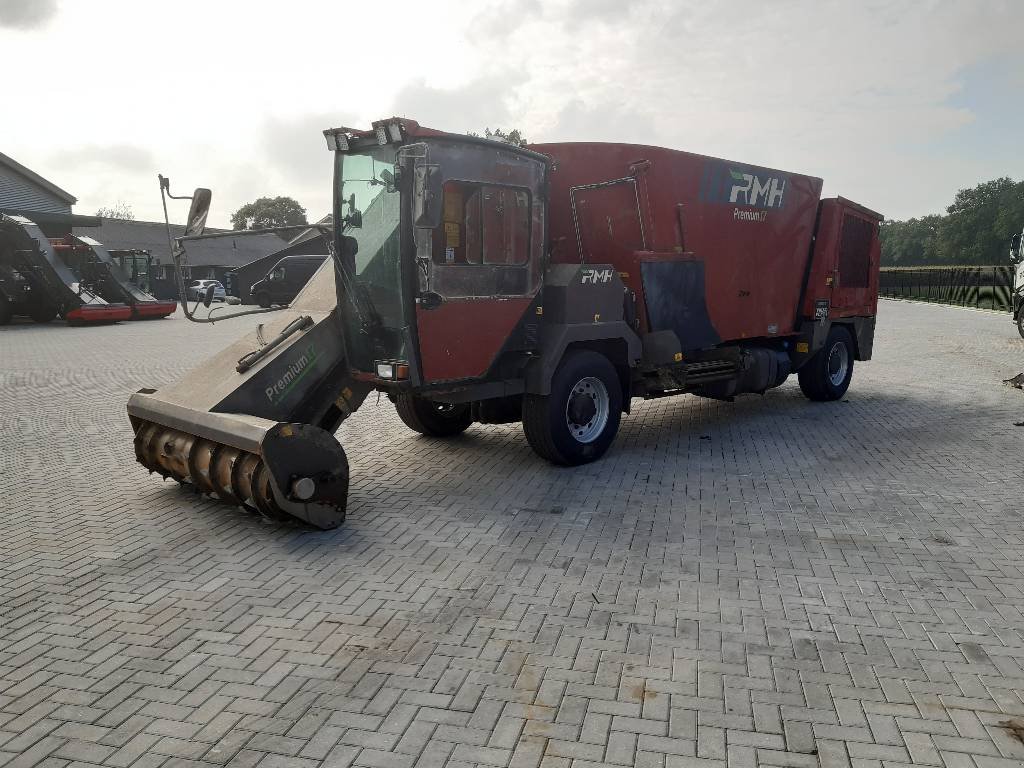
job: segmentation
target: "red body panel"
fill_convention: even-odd
[[[428,382],[444,381],[478,377],[485,373],[532,302],[531,297],[500,298],[489,297],[481,299],[450,299],[434,309],[427,310],[417,307],[416,313],[421,360],[424,379]]]
[[[161,301],[157,300],[152,302],[139,302],[131,306],[132,315],[132,319],[140,319],[161,318],[166,317],[174,313],[177,308],[177,301]]]
[[[842,198],[831,198],[822,201],[811,272],[809,276],[802,312],[805,317],[814,317],[816,303],[828,301],[831,317],[872,316],[876,315],[879,283],[880,247],[878,232],[881,215]],[[854,232],[849,233],[846,241],[847,258],[843,264],[844,227],[855,226],[859,223],[868,242],[858,243]],[[860,253],[848,253],[860,245]]]
[[[608,263],[627,275],[624,282],[639,296],[643,293],[637,267],[639,259],[688,258],[704,262],[706,299],[709,316],[722,341],[787,335],[794,331],[799,300],[811,246],[822,183],[820,179],[658,147],[620,144],[571,143],[534,145],[529,148],[552,156],[555,166],[550,175],[549,229],[553,261]],[[628,178],[634,181],[571,192],[571,188]]]
[[[132,311],[130,306],[113,304],[91,305],[86,304],[65,313],[65,320],[70,324],[101,323],[108,323],[131,319]]]

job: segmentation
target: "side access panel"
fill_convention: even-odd
[[[841,197],[822,200],[820,205],[818,229],[812,255],[812,263],[801,309],[802,318],[813,319],[875,316],[877,310],[880,259],[879,225],[883,217],[879,214]]]
[[[703,261],[662,259],[641,262],[640,267],[648,325],[652,332],[671,331],[677,336],[683,351],[703,349],[720,344],[721,338],[710,320],[706,299],[705,266]]]

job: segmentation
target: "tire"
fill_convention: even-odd
[[[813,401],[833,401],[842,398],[847,391],[852,378],[854,365],[854,348],[851,333],[844,326],[833,326],[828,335],[824,345],[798,372],[799,385],[805,396]]]
[[[606,452],[614,439],[620,423],[623,393],[618,373],[607,357],[589,350],[578,350],[569,352],[563,359],[552,378],[550,395],[525,395],[523,401],[523,428],[529,444],[539,456],[557,465],[574,466],[597,460]]]
[[[424,399],[408,393],[401,393],[395,397],[396,411],[403,422],[412,430],[431,437],[450,437],[464,432],[473,422],[469,403],[449,404]]]
[[[39,324],[43,324],[50,323],[58,314],[57,309],[51,305],[45,304],[31,306],[29,310],[29,315],[33,321]]]
[[[1017,328],[1019,333],[1022,338],[1024,338],[1024,307],[1022,307],[1018,314],[1016,322]]]
[[[261,292],[255,297],[258,305],[262,308],[269,308],[271,304],[269,296],[267,293]]]
[[[11,322],[13,315],[13,311],[7,298],[0,294],[0,326],[5,325]]]

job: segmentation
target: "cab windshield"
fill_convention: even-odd
[[[347,247],[344,267],[348,277],[344,289],[351,294],[345,313],[352,362],[358,369],[372,371],[375,361],[401,359],[405,357],[401,331],[404,325],[400,260],[400,195],[394,183],[396,147],[381,146],[356,154],[338,153],[338,204],[336,208],[344,224],[342,235],[355,241],[354,256]]]

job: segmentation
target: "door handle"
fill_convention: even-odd
[[[431,310],[436,309],[443,303],[444,299],[439,293],[428,291],[418,295],[416,299],[417,304],[424,310]]]

